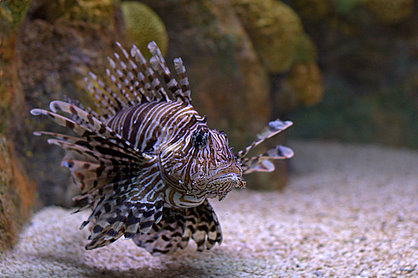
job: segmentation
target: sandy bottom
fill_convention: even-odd
[[[39,211],[21,235],[20,243],[0,259],[0,277],[281,277],[326,277],[330,276],[345,277],[394,277],[418,277],[418,151],[396,150],[373,146],[357,146],[328,143],[314,143],[290,142],[296,154],[292,162],[293,174],[290,184],[284,192],[257,192],[245,190],[232,192],[223,202],[212,202],[219,217],[224,231],[224,244],[202,253],[196,252],[193,245],[173,255],[153,257],[130,241],[122,239],[107,247],[91,251],[84,250],[88,234],[86,230],[78,230],[80,223],[87,217],[87,213],[72,214],[67,210],[56,207],[49,207]]]

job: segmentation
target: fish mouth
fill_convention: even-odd
[[[192,176],[191,179],[192,180],[191,187],[189,193],[198,197],[216,198],[217,196],[219,200],[224,199],[227,194],[235,187],[240,188],[244,188],[246,183],[243,179],[242,174],[242,169],[237,163],[231,162],[209,169],[207,172],[199,172]]]
[[[243,180],[242,175],[235,173],[229,173],[225,174],[221,174],[214,177],[206,184],[206,188],[213,188],[209,193],[209,198],[213,198],[218,197],[219,202],[220,201],[225,198],[226,195],[234,188],[245,188],[246,182]]]

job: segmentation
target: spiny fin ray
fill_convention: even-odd
[[[236,154],[239,160],[242,160],[249,152],[251,150],[266,140],[281,132],[289,127],[293,124],[291,121],[282,121],[278,119],[269,122],[267,127],[266,127],[258,134],[257,135],[255,140],[248,146]]]
[[[141,190],[137,189],[141,187],[136,183],[140,180],[136,180],[133,185],[130,181],[111,187],[112,193],[103,197],[92,213],[88,220],[83,223],[81,228],[85,227],[90,222],[92,222],[90,240],[89,244],[85,248],[89,250],[108,245],[123,235],[127,238],[131,238],[138,233],[145,233],[149,231],[153,225],[159,222],[162,219],[163,201],[160,195],[155,200],[150,200],[148,195]]]
[[[120,53],[115,52],[113,57],[108,57],[108,67],[106,70],[106,75],[101,78],[90,72],[86,79],[87,89],[94,99],[94,103],[100,115],[108,120],[121,110],[127,107],[153,101],[162,101],[166,102],[173,101],[180,99],[189,105],[191,103],[189,82],[188,81],[185,68],[180,58],[174,59],[174,67],[178,80],[172,75],[158,47],[155,42],[149,42],[148,47],[152,56],[148,62],[138,48],[134,44],[128,52],[119,42],[115,42]],[[166,87],[172,95],[170,96],[165,90]]]
[[[199,252],[207,249],[211,249],[216,243],[221,244],[222,240],[222,231],[217,217],[209,202],[206,199],[202,204],[196,207],[184,209],[174,209],[164,208],[163,213],[163,217],[159,223],[153,225],[152,229],[144,234],[137,234],[133,239],[137,245],[144,248],[152,254],[165,254],[174,252],[179,249],[183,249],[187,247],[188,243],[191,238],[196,243]]]
[[[274,148],[270,149],[263,154],[258,155],[253,157],[247,158],[242,159],[241,163],[242,165],[243,174],[247,174],[253,172],[270,172],[274,171],[275,167],[273,163],[269,160],[287,159],[293,157],[294,152],[290,148],[279,145]]]

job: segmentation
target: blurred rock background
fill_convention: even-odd
[[[77,99],[88,105],[90,101],[83,89],[83,78],[90,69],[99,74],[105,72],[106,56],[112,54],[115,39],[127,46],[133,42],[146,54],[146,43],[153,40],[158,43],[170,64],[174,57],[183,57],[192,87],[194,105],[201,114],[207,115],[210,127],[226,131],[232,146],[237,150],[249,143],[268,121],[279,117],[296,123],[288,132],[268,144],[286,143],[287,138],[302,138],[377,143],[414,148],[418,148],[418,73],[417,0],[301,0],[289,1],[267,0],[154,0],[131,1],[99,0],[0,0],[0,167],[0,249],[7,247],[4,243],[16,238],[16,232],[30,215],[31,209],[49,205],[73,206],[71,198],[78,191],[72,184],[68,173],[59,166],[63,154],[61,150],[32,135],[33,130],[58,129],[46,119],[34,119],[28,114],[32,107],[47,107],[50,100],[66,97]],[[277,172],[269,174],[250,174],[247,184],[251,189],[281,189],[286,183],[289,163],[277,162]]]
[[[314,0],[285,1],[297,12],[303,23],[305,30],[311,37],[317,49],[319,67],[322,71],[324,92],[323,98],[317,105],[310,107],[299,107],[286,115],[298,124],[290,131],[292,137],[315,139],[316,138],[342,141],[376,143],[401,147],[418,148],[418,33],[418,21],[418,1],[410,0]]]

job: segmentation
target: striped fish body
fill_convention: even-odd
[[[235,156],[229,148],[226,136],[222,133],[215,130],[210,130],[207,126],[205,118],[199,115],[192,105],[177,100],[170,102],[152,102],[138,105],[124,109],[119,112],[107,122],[108,126],[119,134],[141,153],[145,154],[149,157],[143,168],[148,170],[143,175],[148,176],[152,173],[158,173],[162,180],[157,178],[154,182],[162,181],[165,204],[175,208],[185,208],[198,206],[208,197],[218,196],[221,200],[234,187],[241,187],[245,184],[242,178],[242,170]],[[220,178],[227,181],[221,182]],[[213,183],[218,179],[219,183]]]
[[[89,204],[84,208],[91,208],[92,212],[81,228],[90,223],[91,234],[86,249],[92,249],[108,245],[122,236],[133,239],[136,244],[152,253],[168,253],[186,247],[191,238],[197,245],[198,250],[210,249],[217,243],[222,243],[222,234],[218,219],[207,198],[217,197],[220,201],[235,187],[245,187],[243,175],[256,171],[273,172],[274,166],[269,160],[290,158],[294,153],[288,148],[280,146],[253,157],[247,157],[248,152],[259,144],[290,126],[292,122],[272,121],[248,147],[234,154],[229,146],[226,135],[222,132],[209,128],[204,117],[200,116],[191,104],[190,91],[185,69],[180,58],[174,60],[176,78],[171,74],[156,44],[152,42],[148,45],[152,56],[147,62],[135,45],[128,53],[119,43],[120,52],[109,58],[109,66],[102,80],[92,73],[86,78],[87,90],[95,100],[95,111],[73,101],[51,101],[50,111],[42,109],[30,110],[33,115],[47,115],[59,125],[69,128],[74,132],[74,136],[45,131],[35,132],[36,135],[46,135],[52,137],[48,142],[60,146],[66,152],[62,165],[70,170],[75,183],[79,185],[82,194],[76,198],[87,198]]]

